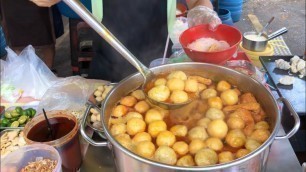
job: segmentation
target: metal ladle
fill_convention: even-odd
[[[75,12],[93,29],[104,39],[114,48],[131,64],[141,73],[144,78],[144,82],[142,85],[142,89],[143,91],[145,89],[147,85],[152,79],[156,78],[154,73],[144,65],[125,47],[111,32],[88,11],[80,2],[79,0],[62,0]],[[168,103],[164,102],[159,102],[150,98],[145,91],[146,96],[153,104],[166,109],[174,109],[179,108],[188,104],[192,101],[190,100],[188,101],[183,103],[177,104]]]

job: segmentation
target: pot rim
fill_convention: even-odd
[[[246,32],[243,34],[243,38],[248,41],[258,43],[256,42],[261,43],[269,42],[268,41],[268,35],[264,33],[261,35],[263,36],[267,39],[263,41],[257,41],[251,40],[245,37],[247,35],[257,35],[257,32],[253,31],[249,31],[251,32]]]
[[[118,148],[130,157],[136,160],[152,165],[163,168],[175,170],[196,171],[203,171],[218,170],[235,166],[245,162],[256,156],[265,150],[269,146],[271,145],[279,130],[280,124],[280,119],[281,117],[279,108],[278,108],[276,99],[273,96],[260,82],[256,80],[251,77],[247,77],[251,80],[250,81],[260,85],[260,87],[264,87],[264,90],[269,96],[273,100],[275,107],[277,111],[277,115],[274,128],[269,138],[258,148],[254,151],[243,157],[232,161],[227,163],[218,164],[207,166],[197,166],[187,167],[171,165],[161,163],[145,158],[139,156],[124,147],[112,137],[108,128],[108,121],[105,121],[104,114],[106,103],[111,96],[113,92],[115,92],[120,85],[126,81],[127,81],[132,77],[136,75],[140,75],[139,71],[127,77],[118,83],[109,93],[106,97],[104,102],[102,104],[101,116],[103,120],[102,125],[107,139],[114,147]],[[183,64],[192,65],[199,65],[203,64],[214,67],[218,68],[222,68],[225,70],[229,70],[239,75],[247,75],[226,67],[213,64],[204,63],[190,62],[184,62],[182,63],[177,63],[164,65],[152,68],[151,68],[154,72],[154,69],[163,68],[169,66],[178,66]]]

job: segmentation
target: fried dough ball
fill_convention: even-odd
[[[264,121],[259,121],[261,122],[257,122],[255,125],[255,129],[260,129],[269,130],[269,126],[268,122]]]
[[[127,128],[125,124],[121,123],[117,124],[112,125],[110,131],[113,136],[126,133],[126,128]]]
[[[234,156],[232,152],[228,151],[224,151],[224,152],[219,153],[218,157],[219,161],[219,163],[226,163],[234,160]]]
[[[244,156],[245,156],[250,153],[250,151],[246,149],[240,149],[236,152],[236,156],[235,154],[236,158],[240,158]]]
[[[222,139],[211,137],[205,140],[205,142],[206,146],[211,149],[215,151],[219,151],[222,150],[223,146],[223,144],[221,140]]]
[[[132,96],[136,98],[138,100],[144,100],[145,99],[145,95],[143,91],[141,90],[136,90],[132,92],[131,95]]]
[[[159,78],[154,82],[154,86],[162,85],[166,85],[167,81],[165,78]]]
[[[171,148],[167,146],[161,146],[155,151],[154,158],[155,160],[159,162],[171,165],[174,165],[176,163],[177,159],[177,157],[175,151]]]
[[[117,124],[122,123],[126,123],[126,121],[124,117],[113,118],[111,117],[109,121],[110,124]]]
[[[222,92],[227,90],[231,88],[231,86],[227,81],[221,80],[223,81],[219,81],[217,85],[217,91],[218,91]]]
[[[222,109],[223,105],[222,101],[220,97],[212,97],[208,99],[208,103],[209,107],[213,108]]]
[[[123,97],[120,101],[120,104],[130,107],[134,106],[137,102],[137,99],[135,97],[131,96],[127,96]]]
[[[227,120],[227,124],[230,129],[243,129],[245,126],[245,122],[239,117],[231,117]]]
[[[167,77],[167,79],[170,79],[175,78],[183,80],[187,80],[187,75],[182,71],[174,71],[170,73]]]
[[[204,141],[197,139],[192,140],[189,144],[189,150],[190,154],[194,155],[195,154],[200,150],[207,147]]]
[[[257,141],[262,143],[266,141],[269,137],[270,136],[270,132],[268,130],[262,129],[258,129],[254,131],[253,131],[250,137],[251,138]]]
[[[165,122],[161,120],[159,121],[154,121],[149,124],[148,128],[148,132],[153,138],[157,137],[158,134],[163,131],[167,130],[167,126]]]
[[[156,101],[161,102],[165,101],[169,98],[170,94],[170,91],[168,87],[164,85],[159,85],[154,87],[148,91],[148,96],[152,99]]]
[[[157,136],[156,140],[156,144],[159,146],[167,146],[171,147],[176,141],[176,139],[175,135],[171,132],[166,130],[167,131],[161,131]]]
[[[175,152],[180,156],[186,155],[188,153],[189,149],[188,144],[182,141],[180,141],[175,143],[174,143],[173,147],[172,147]]]
[[[170,100],[174,103],[179,104],[177,103],[182,103],[187,102],[189,98],[188,99],[188,94],[184,91],[178,90],[174,90],[176,91],[173,91],[170,97]]]
[[[182,157],[178,160],[176,165],[179,166],[183,166],[187,167],[191,166],[195,166],[195,163],[192,156],[190,155],[186,155]]]
[[[147,111],[145,115],[145,122],[149,124],[150,123],[154,121],[161,120],[163,120],[163,115],[156,109],[151,109]]]
[[[200,119],[197,123],[198,126],[203,126],[206,130],[208,126],[208,124],[212,121],[210,119],[205,117],[205,118]]]
[[[191,140],[198,139],[203,140],[203,141],[208,138],[208,135],[205,128],[201,126],[197,126],[189,130],[188,134],[188,138]]]
[[[231,89],[228,90],[226,90],[222,92],[220,96],[222,101],[224,105],[233,105],[237,104],[239,99],[238,98],[238,94],[236,93],[237,92]]]
[[[128,112],[124,117],[126,121],[131,120],[129,119],[136,118],[143,119],[143,117],[140,113],[136,112]]]
[[[130,136],[127,134],[120,134],[115,136],[116,141],[118,141],[121,145],[130,150],[132,149],[132,144]]]
[[[146,132],[141,132],[139,133],[138,133],[134,136],[132,140],[134,143],[146,141],[150,141],[150,143],[152,139],[150,134]]]
[[[207,89],[205,89],[205,90],[201,92],[200,97],[201,95],[201,99],[204,99],[202,100],[207,99],[214,97],[218,96],[217,95],[217,91],[215,89],[209,88]]]
[[[218,161],[218,156],[216,152],[211,149],[207,148],[203,148],[205,149],[202,149],[195,154],[195,161],[198,166],[204,166],[213,165],[217,163]]]
[[[245,145],[246,149],[247,149],[252,152],[253,151],[262,145],[257,141],[252,139],[247,139]]]
[[[208,87],[206,85],[199,83],[198,84],[198,91],[200,92],[206,89]]]
[[[117,105],[113,110],[112,116],[118,117],[122,117],[122,116],[126,115],[126,114],[128,110],[128,108],[126,106],[122,105]]]
[[[206,117],[212,120],[219,119],[224,119],[225,117],[225,116],[222,110],[215,108],[209,108],[206,113],[206,115],[205,113]]]
[[[175,78],[171,78],[173,79],[169,79],[166,84],[166,85],[169,89],[170,91],[179,90],[183,91],[185,86],[185,82],[183,80]]]
[[[187,79],[185,82],[185,86],[184,90],[188,92],[192,92],[194,93],[198,91],[199,90],[198,85],[198,84],[197,80],[193,79]]]
[[[230,130],[226,137],[226,143],[232,147],[237,148],[241,147],[245,144],[246,140],[246,136],[244,134],[242,130],[238,129],[233,129],[235,130]]]
[[[133,118],[128,121],[127,122],[127,133],[130,135],[134,135],[141,132],[144,132],[146,128],[146,123],[141,119],[137,118]]]
[[[141,101],[137,103],[134,107],[135,110],[140,113],[145,113],[148,109],[149,111],[150,106],[149,105],[146,101]]]
[[[104,91],[96,90],[94,93],[95,96],[97,97],[101,97],[101,96],[103,92]]]
[[[106,89],[104,89],[104,85],[101,85],[97,87],[97,91],[98,90],[102,92]]]
[[[170,130],[175,136],[183,137],[186,136],[188,130],[186,126],[184,125],[175,125],[171,127]]]
[[[143,142],[139,142],[136,146],[136,150],[135,152],[139,155],[146,158],[150,158],[154,155],[155,149],[155,145],[150,141],[141,141]]]
[[[224,121],[220,119],[216,119],[218,120],[214,120],[209,123],[208,126],[207,130],[209,135],[212,137],[217,137],[215,138],[223,139],[226,135],[228,131],[228,127]]]

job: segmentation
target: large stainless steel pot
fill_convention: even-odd
[[[256,171],[265,171],[265,169],[270,148],[270,146],[275,139],[285,139],[289,138],[296,133],[299,127],[300,123],[299,117],[294,111],[290,103],[284,98],[279,99],[279,101],[283,101],[290,110],[295,120],[295,126],[290,132],[283,136],[275,136],[279,131],[281,114],[277,102],[272,95],[262,84],[248,76],[228,68],[211,64],[199,63],[178,63],[151,68],[154,73],[163,73],[175,70],[181,70],[187,73],[191,73],[210,78],[217,81],[223,79],[229,81],[231,84],[236,85],[244,92],[252,92],[260,103],[265,111],[269,116],[269,120],[272,131],[271,135],[265,143],[255,151],[244,157],[228,163],[204,167],[181,167],[162,164],[151,160],[140,157],[122,146],[112,137],[108,128],[108,123],[112,109],[121,98],[137,88],[143,83],[143,78],[140,73],[135,74],[128,77],[119,83],[110,92],[102,105],[101,115],[100,115],[105,135],[108,141],[102,142],[96,142],[86,135],[85,131],[86,123],[86,116],[83,119],[83,122],[81,126],[81,134],[89,143],[95,146],[107,146],[112,149],[117,170],[121,172],[150,171],[154,172],[183,171],[245,171],[249,172]],[[92,105],[88,105],[86,115],[87,115]],[[100,158],[104,158],[102,154]]]

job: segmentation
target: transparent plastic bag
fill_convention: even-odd
[[[218,14],[214,11],[211,9],[205,6],[197,6],[189,11],[187,15],[188,26],[191,27],[202,24],[209,24],[209,25],[212,30],[222,23],[222,22],[218,16]]]

